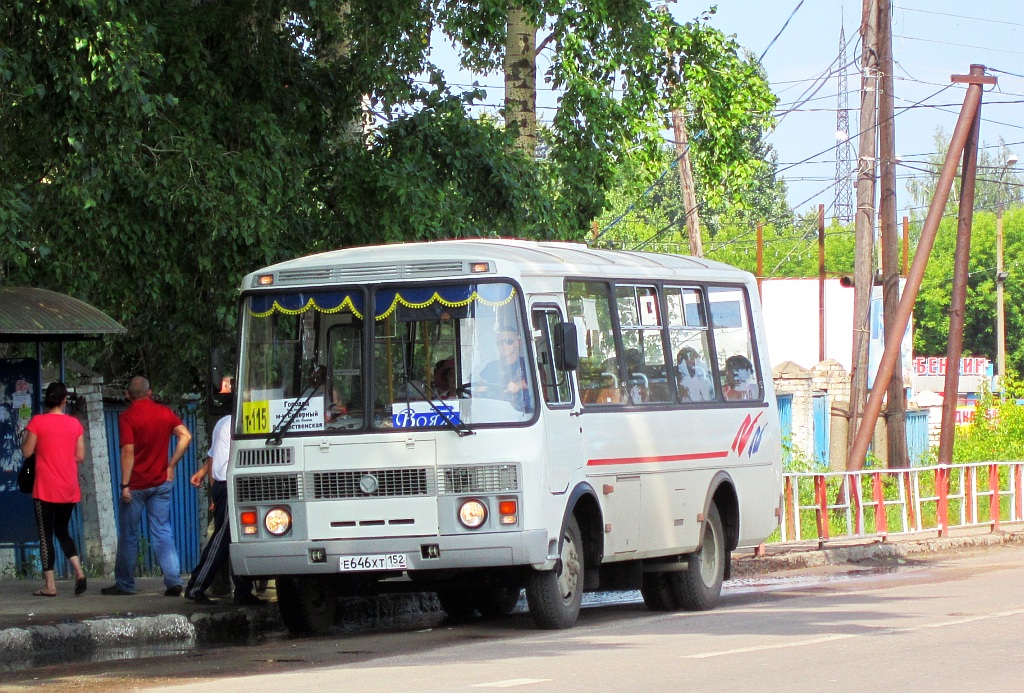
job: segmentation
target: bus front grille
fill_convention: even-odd
[[[394,497],[429,496],[433,493],[427,468],[413,468],[411,469],[390,469],[320,472],[313,472],[313,499],[348,499]]]
[[[438,469],[438,494],[445,494],[514,492],[519,490],[518,466],[510,465],[491,465],[448,467]]]
[[[263,475],[248,475],[235,477],[235,495],[237,503],[276,502],[297,500],[301,499],[301,477],[297,474],[267,474]]]
[[[237,467],[273,466],[274,465],[289,465],[293,463],[293,448],[288,447],[284,448],[245,449],[239,450],[235,463]]]

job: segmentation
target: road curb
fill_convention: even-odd
[[[0,671],[52,664],[51,654],[57,653],[66,658],[83,657],[104,649],[155,646],[190,648],[196,645],[242,642],[258,636],[284,632],[284,627],[275,604],[261,607],[242,607],[214,612],[102,618],[57,624],[0,629]],[[783,552],[773,554],[771,545],[765,557],[733,556],[732,578],[742,578],[778,572],[878,559],[907,557],[911,555],[1024,542],[1023,530],[942,538],[903,539],[897,542],[876,540],[866,543],[850,543],[819,548],[813,543],[786,547]],[[336,624],[343,632],[413,624],[442,610],[434,593],[397,593],[370,597],[354,597],[339,599]]]
[[[803,569],[874,559],[896,558],[925,553],[935,553],[965,548],[992,546],[1024,542],[1024,532],[1000,532],[959,537],[931,537],[893,542],[878,540],[868,543],[842,545],[818,549],[812,544],[803,549],[798,548],[786,553],[761,557],[746,556],[733,558],[732,567],[732,577],[748,577],[761,574],[786,570]]]

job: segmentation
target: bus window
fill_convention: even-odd
[[[657,293],[655,287],[631,286],[616,286],[615,294],[624,351],[620,373],[628,400],[632,404],[651,402],[667,402],[672,400],[672,392],[667,380],[668,374],[662,337],[660,310]]]
[[[533,321],[536,358],[540,374],[541,391],[545,401],[549,406],[567,405],[572,403],[572,396],[569,377],[565,372],[559,372],[555,367],[553,334],[555,327],[562,320],[558,310],[552,307],[533,309]]]
[[[579,282],[571,281],[566,283],[566,295],[570,319],[575,323],[585,348],[581,350],[579,367],[577,371],[581,401],[585,404],[618,404],[621,400],[620,375],[617,368],[609,369],[608,366],[617,363],[618,356],[612,322],[608,286],[600,282]]]
[[[327,428],[345,430],[361,428],[363,423],[363,396],[361,384],[362,338],[362,321],[357,319],[350,313],[343,313],[336,317],[341,323],[328,328],[327,335],[328,342],[327,381],[327,405],[326,418]]]
[[[745,290],[738,287],[711,287],[708,294],[711,314],[711,322],[723,394],[727,401],[761,401],[762,393],[755,364],[756,360],[754,351]]]
[[[455,284],[426,287],[377,289],[374,299],[376,318],[374,335],[372,400],[375,428],[413,428],[446,426],[444,418],[460,424],[513,423],[530,421],[536,408],[532,370],[529,366],[527,338],[514,287],[505,283],[485,284]]]
[[[668,316],[669,339],[674,360],[674,373],[680,402],[710,401],[717,399],[709,355],[707,325],[702,292],[699,288],[666,287],[665,291]]]

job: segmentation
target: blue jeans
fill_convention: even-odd
[[[131,502],[127,504],[121,502],[119,517],[119,535],[115,568],[116,585],[124,591],[135,592],[135,567],[138,557],[141,522],[144,510],[148,520],[150,538],[157,561],[161,568],[165,587],[182,586],[180,563],[174,540],[173,529],[170,519],[171,497],[173,482],[167,481],[159,486],[146,489],[131,491]]]

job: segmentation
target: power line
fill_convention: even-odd
[[[805,0],[800,0],[786,20],[783,26],[762,53],[758,60],[759,63],[763,61],[764,57],[788,26],[793,17],[803,4]]]
[[[936,11],[905,7],[900,8],[903,12],[913,12],[950,17],[952,18],[983,22],[1007,26],[1015,26],[1024,27],[1024,24],[1006,21],[1005,19],[993,19],[968,16]]]
[[[1024,55],[1024,52],[995,48],[987,46],[979,46],[949,42],[903,35],[894,35],[893,38],[929,43],[948,46],[1005,53],[1017,55]]]

